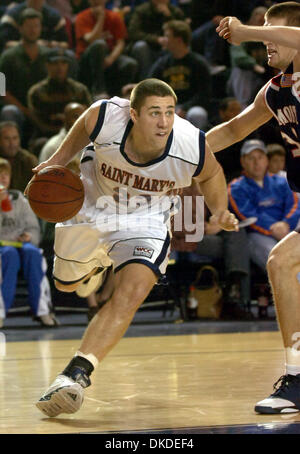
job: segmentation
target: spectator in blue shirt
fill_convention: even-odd
[[[256,217],[257,221],[249,227],[249,232],[248,234],[251,258],[261,269],[265,270],[269,253],[276,243],[283,238],[296,227],[300,216],[300,210],[299,201],[296,193],[291,191],[285,178],[275,174],[269,174],[267,171],[268,164],[267,149],[264,143],[259,140],[250,140],[245,141],[241,149],[241,164],[245,174],[239,178],[232,181],[229,185],[229,195],[230,207],[237,217],[241,220],[251,217]]]

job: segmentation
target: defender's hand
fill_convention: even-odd
[[[236,45],[240,45],[245,39],[244,33],[243,32],[244,28],[241,22],[235,17],[229,17],[229,16],[224,18],[220,21],[219,25],[216,29],[216,30],[220,37],[222,37],[227,40],[228,40],[229,43]]]
[[[228,231],[238,231],[239,229],[238,224],[238,220],[233,213],[231,213],[228,209],[217,214],[212,215],[209,220],[209,224],[218,226],[217,225],[222,229]]]

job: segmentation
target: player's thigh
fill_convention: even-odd
[[[116,242],[111,249],[109,254],[114,263],[115,279],[115,290],[114,294],[122,297],[122,293],[132,299],[134,305],[142,303],[151,290],[153,286],[161,276],[165,273],[168,262],[170,247],[170,238],[168,233],[164,239],[152,238],[137,238],[126,239]]]
[[[128,263],[115,274],[114,290],[112,298],[112,304],[122,305],[122,306],[125,311],[130,310],[136,310],[143,302],[151,291],[158,279],[157,274],[150,268],[146,265],[141,263]]]

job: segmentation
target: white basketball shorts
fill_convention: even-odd
[[[53,278],[64,284],[76,283],[96,267],[106,267],[113,265],[115,273],[129,263],[140,263],[149,267],[158,277],[165,273],[170,253],[170,236],[166,224],[149,218],[149,224],[143,222],[144,226],[137,227],[135,222],[130,221],[131,227],[127,225],[125,230],[121,227],[113,231],[102,229],[99,220],[101,213],[95,208],[97,199],[101,195],[96,180],[94,164],[92,160],[81,166],[82,174],[81,178],[85,188],[85,199],[84,204],[78,215],[68,221],[56,224],[54,250],[55,254],[53,274]],[[146,221],[144,216],[142,221]]]

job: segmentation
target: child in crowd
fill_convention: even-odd
[[[47,265],[41,249],[38,248],[40,236],[40,229],[38,220],[32,211],[27,201],[21,192],[17,190],[9,190],[11,175],[11,168],[10,164],[6,159],[0,158],[0,199],[1,203],[0,216],[0,253],[1,259],[2,281],[1,285],[2,297],[0,300],[0,327],[2,327],[7,313],[14,301],[19,270],[22,268],[24,277],[28,285],[28,291],[29,303],[34,316],[43,326],[56,326],[58,323],[51,311],[52,309],[50,287],[46,274]]]

